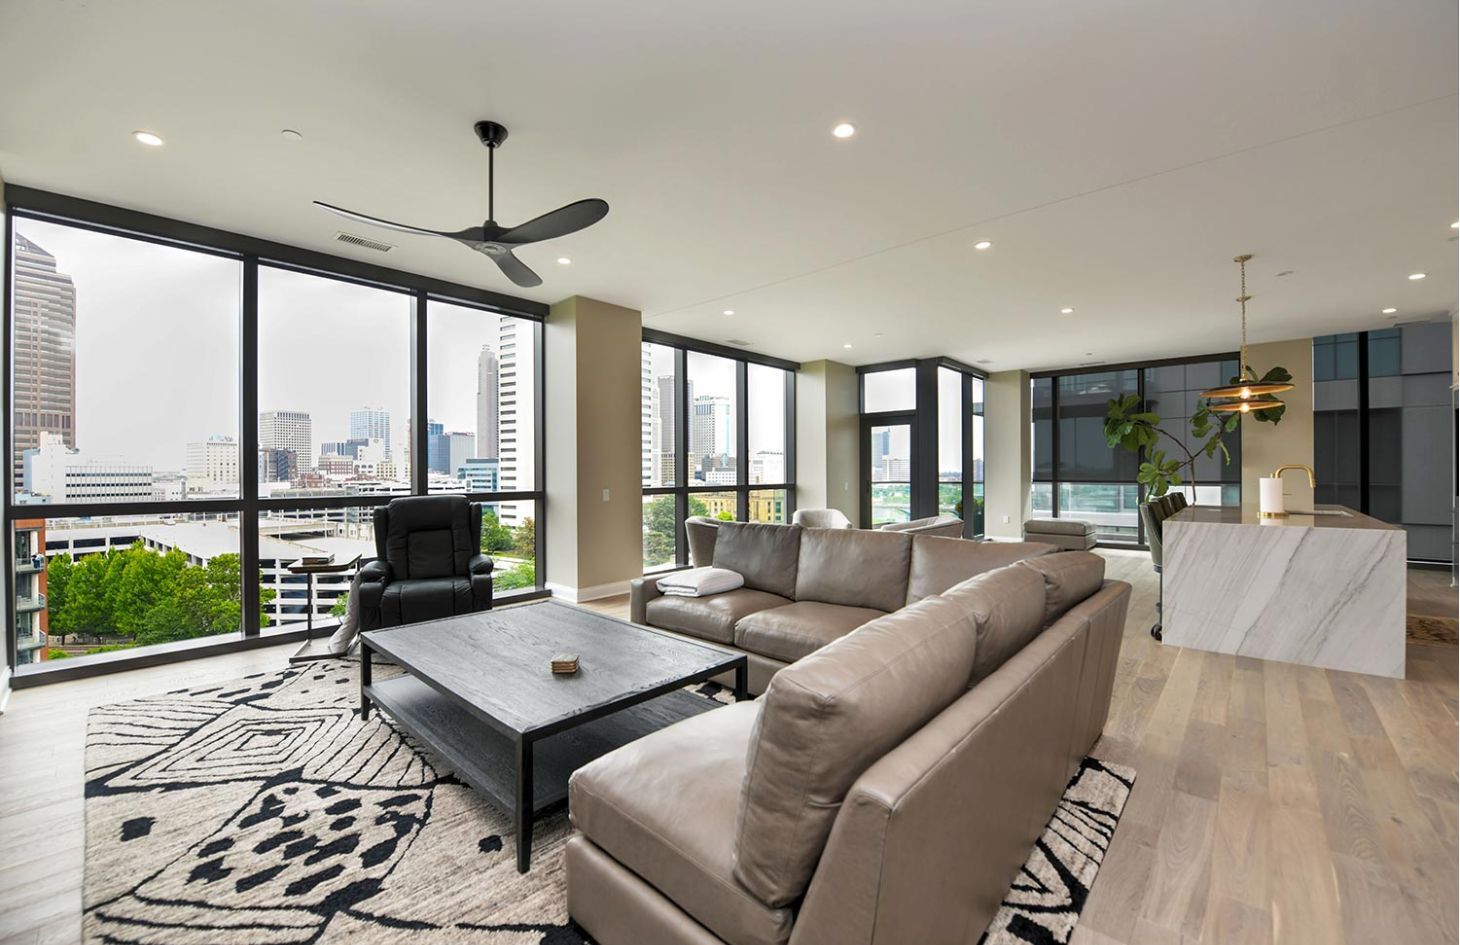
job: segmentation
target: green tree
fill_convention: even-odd
[[[644,507],[643,515],[644,543],[644,561],[648,564],[659,564],[667,561],[672,562],[675,557],[676,525],[675,514],[675,497],[671,495],[653,496]],[[706,502],[691,494],[688,499],[688,515],[693,516],[705,516],[709,513]]]
[[[494,510],[490,509],[483,509],[480,543],[481,551],[489,554],[508,550],[514,548],[515,540],[512,530],[501,524]]]
[[[536,587],[535,566],[533,561],[525,561],[494,577],[494,591],[501,591]]]
[[[63,632],[99,635],[112,632],[112,614],[108,601],[107,581],[109,570],[109,557],[116,553],[109,551],[103,554],[87,555],[77,560],[67,582],[64,607],[57,616]]]
[[[70,555],[57,555],[49,559],[46,566],[47,584],[47,598],[50,617],[48,626],[51,636],[59,638],[60,643],[64,644],[65,635],[70,631],[62,619],[71,578],[74,571],[74,563]]]
[[[109,589],[113,602],[114,629],[119,633],[136,638],[142,631],[147,615],[156,606],[172,594],[175,582],[188,565],[185,554],[176,548],[162,555],[146,549],[140,541],[117,555],[118,567],[108,570],[108,580],[116,580],[115,590]]]
[[[535,559],[536,551],[535,520],[531,517],[526,517],[520,526],[513,530],[513,536],[510,548],[516,556],[528,559]]]

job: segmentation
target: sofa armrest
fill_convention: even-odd
[[[631,578],[630,585],[630,620],[635,623],[647,626],[646,607],[649,600],[662,596],[657,584],[657,578],[649,577]]]
[[[363,565],[357,575],[356,591],[358,598],[357,604],[361,631],[381,628],[382,624],[381,604],[385,588],[393,579],[393,572],[389,564],[381,559],[374,559]]]
[[[494,561],[491,557],[484,554],[478,554],[473,556],[469,559],[468,566],[469,573],[473,576],[490,575],[494,569]]]

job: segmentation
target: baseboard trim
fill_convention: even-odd
[[[545,586],[556,597],[571,603],[579,603],[628,594],[629,590],[629,580],[593,586],[583,587],[574,587],[548,582]]]

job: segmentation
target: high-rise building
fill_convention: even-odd
[[[457,478],[465,482],[469,492],[497,492],[499,480],[499,461],[496,459],[477,457],[468,459],[457,471]]]
[[[427,419],[427,464],[428,472],[436,472],[450,475],[450,444],[445,435],[443,423]]]
[[[47,572],[46,567],[46,520],[19,520],[14,521],[15,563],[15,636],[17,661],[22,664],[41,661],[47,659],[48,629]]]
[[[461,479],[461,471],[468,459],[476,458],[476,439],[474,434],[466,432],[452,432],[445,435],[447,446],[447,472],[451,475]]]
[[[534,327],[532,322],[500,315],[498,353],[499,367],[498,400],[499,457],[500,489],[504,491],[527,491],[536,488],[535,409],[534,394],[535,386]],[[497,509],[501,524],[514,527],[533,515],[531,502],[505,502]]]
[[[58,270],[56,258],[25,237],[16,232],[13,262],[13,435],[12,480],[17,487],[23,483],[25,451],[40,448],[42,433],[55,433],[66,446],[75,446],[75,337],[77,296],[72,277]]]
[[[652,377],[651,349],[649,343],[642,343],[640,347],[641,425],[641,484],[646,487],[657,485],[654,475],[655,466],[654,447],[656,439],[656,399]]]
[[[496,459],[500,456],[499,445],[498,413],[499,361],[494,349],[484,344],[478,356],[476,406],[476,456],[483,458]]]
[[[656,485],[675,485],[675,460],[678,412],[675,397],[675,379],[672,374],[657,377],[654,381],[652,396],[652,435],[653,473],[658,475]],[[688,395],[693,402],[693,381],[687,379]]]
[[[260,448],[258,452],[258,482],[289,482],[299,476],[297,455],[292,450],[277,448]]]
[[[308,412],[276,410],[261,412],[259,416],[259,448],[264,450],[273,449],[284,449],[293,451],[300,469],[304,469],[313,457],[312,419]]]
[[[351,411],[349,423],[349,436],[351,440],[359,440],[380,439],[385,445],[385,456],[389,459],[391,439],[391,420],[389,411],[382,408],[372,408],[367,407]]]
[[[230,489],[236,490],[239,485],[239,443],[233,437],[222,435],[211,435],[206,441],[188,443],[186,447],[186,474],[188,491],[214,491]]]
[[[701,469],[706,461],[717,467],[724,466],[724,458],[735,455],[735,435],[731,401],[724,396],[706,395],[693,399],[689,449],[691,471]]]

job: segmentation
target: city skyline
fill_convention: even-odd
[[[55,260],[56,275],[74,287],[74,434],[63,437],[89,457],[151,467],[160,475],[187,472],[189,446],[222,436],[240,440],[237,379],[241,265],[235,260],[41,221],[19,219],[15,232]],[[324,444],[349,440],[367,412],[388,430],[387,447],[403,472],[408,422],[391,422],[384,413],[409,421],[409,295],[261,266],[260,277],[259,414],[292,410],[310,415],[309,448],[299,459],[302,469],[315,465]],[[496,358],[503,343],[502,316],[433,300],[428,309],[431,349],[430,414],[450,432],[478,432],[482,349],[489,346]],[[165,408],[166,437],[142,425],[158,414],[138,415],[127,398],[116,396],[118,385],[138,382],[138,365],[149,390]],[[16,479],[23,449],[35,444],[16,439]],[[144,310],[149,332],[135,330],[136,313]],[[527,479],[531,470],[516,469],[514,480]],[[17,273],[17,298],[25,287],[23,274]]]

